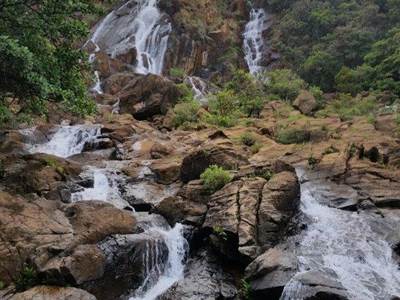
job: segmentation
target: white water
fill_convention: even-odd
[[[207,84],[201,78],[193,76],[187,76],[184,82],[190,85],[194,94],[194,99],[200,102],[202,105],[207,106],[208,102],[207,97],[207,95],[209,92]]]
[[[118,9],[111,12],[98,26],[91,39],[97,48],[107,52],[113,57],[126,53],[135,48],[137,52],[136,73],[146,74],[150,73],[157,74],[161,74],[163,69],[164,57],[166,52],[169,36],[172,29],[171,24],[159,10],[157,6],[158,0],[133,0],[128,2]]]
[[[127,207],[130,207],[129,203],[122,198],[118,187],[118,183],[117,179],[119,176],[115,174],[115,170],[105,168],[101,169],[93,167],[89,167],[85,172],[85,175],[93,176],[94,184],[92,188],[85,188],[83,191],[72,194],[71,200],[74,202],[79,201],[85,201],[96,200],[106,202],[111,204],[120,209],[123,209]]]
[[[257,9],[253,8],[250,12],[250,19],[245,28],[244,37],[244,44],[243,46],[245,55],[245,59],[251,74],[255,75],[260,72],[264,70],[262,63],[264,44],[263,32],[268,28],[268,16],[263,8],[259,8]]]
[[[101,127],[93,125],[77,125],[73,126],[60,126],[56,132],[51,138],[48,142],[42,144],[28,145],[27,150],[31,153],[42,153],[49,154],[65,158],[82,152],[86,143],[92,141],[101,134]]]
[[[313,221],[308,227],[299,247],[297,255],[299,261],[300,273],[312,270],[318,270],[326,274],[333,271],[337,274],[338,280],[347,291],[351,300],[387,300],[394,296],[400,296],[400,272],[397,264],[392,257],[392,248],[384,238],[397,227],[391,225],[390,221],[379,216],[361,212],[361,213],[345,211],[326,206],[321,192],[321,186],[324,182],[307,182],[302,184],[301,211]],[[286,300],[300,299],[302,284],[293,279],[285,288],[281,299]]]
[[[142,285],[138,290],[136,295],[129,300],[153,300],[164,293],[176,282],[184,278],[184,262],[188,248],[187,242],[183,235],[184,230],[183,225],[177,223],[173,229],[165,229],[158,227],[150,228],[148,233],[160,236],[166,244],[168,249],[168,258],[165,269],[161,275],[159,265],[154,265],[153,269],[149,270],[150,260],[159,261],[158,256],[162,254],[160,253],[145,254],[147,259],[144,259],[145,265],[144,267],[147,271],[147,277]],[[148,282],[154,281],[154,276],[158,277],[155,283],[149,287]]]
[[[90,89],[94,92],[101,95],[102,93],[103,95],[103,89],[102,91],[100,76],[99,71],[95,71],[94,73],[95,77],[95,83],[93,87]]]

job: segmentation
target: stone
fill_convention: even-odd
[[[187,201],[181,197],[177,196],[178,197],[168,197],[163,200],[155,207],[154,212],[159,214],[166,218],[168,222],[173,227],[177,222],[185,224],[197,226],[201,226],[204,218],[207,211],[207,206],[199,203]]]
[[[171,184],[177,181],[180,177],[180,172],[182,160],[177,157],[169,157],[163,159],[155,160],[150,166],[151,171],[156,175],[156,182],[163,184]]]
[[[293,106],[298,109],[304,114],[306,115],[310,115],[318,106],[318,104],[314,96],[309,92],[305,90],[301,90],[298,96],[293,103]]]
[[[61,300],[96,300],[95,296],[81,289],[70,287],[45,286],[44,286],[36,286],[24,292],[16,294],[8,299],[11,300],[56,300],[54,299]]]
[[[147,119],[158,114],[165,114],[171,106],[172,106],[177,102],[180,96],[179,90],[173,82],[163,77],[152,74],[139,76],[129,82],[118,94],[120,101],[120,113],[129,113],[139,120]]]
[[[105,94],[114,95],[115,95],[121,91],[129,82],[136,78],[137,75],[127,72],[123,72],[125,73],[115,73],[108,77],[103,83],[103,90]]]

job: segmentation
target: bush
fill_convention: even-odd
[[[266,75],[268,79],[265,82],[265,87],[268,94],[275,95],[286,101],[293,101],[298,95],[301,89],[305,89],[306,85],[305,81],[301,79],[298,75],[289,69],[279,69],[267,73]]]
[[[221,167],[214,165],[213,165],[209,167],[201,174],[200,178],[203,180],[203,185],[210,193],[214,193],[222,188],[233,179],[233,178],[229,172],[225,170]]]
[[[240,140],[242,144],[250,147],[254,145],[257,141],[255,137],[252,133],[248,132],[245,132],[247,133],[243,133],[240,137]]]
[[[279,129],[277,135],[276,139],[279,143],[284,144],[298,144],[302,143],[307,142],[310,140],[310,134],[307,130],[303,129],[299,129],[293,128],[285,129],[281,128],[283,129]]]
[[[183,78],[185,76],[185,72],[184,69],[180,68],[171,68],[169,72],[170,76],[174,77]]]
[[[198,101],[194,100],[190,100],[192,101],[182,102],[177,104],[174,108],[174,113],[173,124],[175,127],[179,127],[186,123],[194,123],[198,122],[199,117],[198,114],[200,107],[201,107]]]
[[[372,95],[365,97],[358,96],[354,98],[348,94],[339,94],[335,100],[330,103],[322,110],[317,113],[317,116],[323,116],[338,115],[342,121],[350,120],[356,116],[368,116],[375,113],[378,110],[376,98]]]
[[[18,292],[21,292],[26,290],[39,284],[40,284],[40,280],[39,280],[37,271],[32,267],[27,265],[25,265],[21,271],[19,275],[15,281],[15,287]]]
[[[237,124],[238,120],[241,115],[237,98],[232,90],[222,90],[209,98],[209,110],[210,114],[205,117],[205,121],[211,124],[223,127],[231,127]]]

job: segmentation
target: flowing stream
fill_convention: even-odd
[[[100,22],[92,36],[91,40],[96,47],[95,53],[102,50],[114,57],[126,54],[132,51],[136,53],[136,73],[145,74],[151,73],[156,74],[161,74],[163,70],[164,58],[166,52],[169,36],[172,29],[171,24],[166,15],[161,13],[157,6],[159,0],[131,0],[126,3],[109,14]]]
[[[244,39],[244,43],[243,47],[245,55],[245,60],[249,69],[250,73],[254,75],[263,71],[265,68],[262,63],[263,58],[264,44],[263,32],[268,28],[268,16],[266,12],[263,8],[252,8],[250,12],[250,19],[245,28],[245,31],[243,35]]]
[[[301,193],[301,211],[311,220],[296,251],[299,264],[299,273],[316,270],[321,271],[325,274],[332,274],[347,292],[349,299],[358,300],[388,300],[395,296],[400,297],[400,273],[398,265],[394,260],[391,246],[386,239],[396,228],[394,221],[369,212],[351,212],[329,207],[324,198],[324,181],[308,181],[303,171],[298,171],[299,178],[302,178]],[[283,300],[303,299],[307,292],[304,286],[294,278],[286,287],[281,298]]]

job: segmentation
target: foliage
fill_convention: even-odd
[[[39,280],[37,271],[31,266],[25,265],[24,266],[15,281],[15,286],[17,291],[20,292],[24,291],[39,284],[40,284],[40,280]]]
[[[398,0],[365,0],[361,1],[351,0],[287,0],[281,1],[271,0],[266,1],[278,19],[272,29],[272,42],[280,54],[282,65],[289,67],[299,73],[309,84],[319,86],[324,92],[339,91],[355,95],[358,91],[371,89],[388,90],[398,92],[400,78],[396,72],[399,68],[399,49],[400,4]]]
[[[219,226],[214,226],[213,229],[213,233],[217,235],[219,237],[226,241],[227,239],[227,235],[223,227]]]
[[[206,116],[205,120],[209,123],[219,126],[226,127],[231,127],[236,124],[241,113],[238,107],[238,102],[233,91],[231,90],[222,90],[213,95],[209,99],[209,110],[210,114]]]
[[[256,172],[256,176],[263,178],[268,181],[275,175],[273,171],[266,169]]]
[[[318,160],[311,154],[309,158],[308,159],[308,166],[312,169],[314,169],[317,164],[318,164]]]
[[[367,97],[360,97],[362,96],[353,97],[348,94],[339,94],[335,100],[331,102],[322,110],[317,113],[318,116],[325,116],[338,115],[341,120],[349,120],[356,116],[367,116],[376,112],[377,108],[377,102],[375,96],[371,95]]]
[[[306,83],[295,73],[289,69],[278,69],[267,73],[267,78],[268,78],[265,82],[265,88],[268,94],[276,95],[282,100],[289,101],[293,101],[298,95],[301,89],[306,88]]]
[[[310,140],[310,135],[308,131],[304,129],[292,128],[279,128],[277,134],[276,139],[279,143],[284,144],[298,144],[302,143],[307,142]]]
[[[246,300],[250,300],[251,298],[252,291],[250,283],[244,279],[242,279],[241,282],[241,286],[240,293],[242,298]]]
[[[94,106],[87,96],[86,77],[87,65],[83,62],[88,60],[82,50],[76,48],[76,42],[88,35],[88,29],[85,23],[78,18],[78,14],[89,13],[93,7],[89,0],[58,1],[54,0],[32,0],[26,1],[4,0],[0,5],[0,70],[2,79],[0,83],[0,104],[4,106],[6,98],[16,98],[20,100],[21,112],[45,114],[45,105],[48,100],[62,102],[73,111],[82,114],[94,112]]]
[[[212,165],[206,169],[201,175],[200,177],[203,181],[203,184],[207,190],[211,193],[213,193],[221,189],[222,188],[233,179],[233,178],[229,172],[229,171],[224,170],[223,168],[216,165]]]
[[[191,101],[187,101],[179,103],[174,107],[174,113],[173,124],[175,127],[179,127],[186,123],[195,123],[198,121],[199,117],[198,113],[201,106],[200,105],[198,101],[194,100],[189,100]]]
[[[169,72],[170,76],[179,78],[183,78],[185,75],[185,70],[181,68],[171,68]]]
[[[240,136],[240,140],[242,144],[250,147],[254,145],[257,141],[256,137],[251,133],[249,132],[245,132]]]

